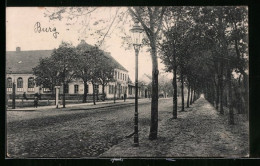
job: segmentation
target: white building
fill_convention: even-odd
[[[41,87],[37,87],[34,83],[34,77],[32,68],[36,67],[38,63],[40,58],[45,58],[51,56],[52,50],[42,50],[22,51],[20,47],[16,47],[16,51],[6,51],[6,93],[11,95],[12,91],[12,83],[15,82],[16,86],[15,93],[16,91],[17,96],[21,96],[25,92],[28,96],[33,95],[36,93],[40,93],[42,95],[46,94],[51,94],[48,88]],[[114,77],[116,81],[108,83],[108,84],[105,88],[106,97],[109,98],[123,98],[124,94],[128,95],[128,81],[129,77],[128,75],[128,71],[111,56],[109,52],[104,55],[114,63],[116,67],[114,71]],[[84,94],[84,88],[83,81],[80,79],[70,82],[65,89],[65,94],[72,95],[70,96]],[[88,94],[93,94],[93,88],[90,82],[87,89]],[[95,89],[97,89],[97,93],[100,94],[102,93],[102,85],[96,85]],[[60,93],[63,93],[62,87]]]

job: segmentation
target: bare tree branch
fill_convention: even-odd
[[[100,44],[98,45],[101,46],[102,45],[105,39],[105,38],[109,32],[117,16],[119,10],[118,8],[112,22],[111,23],[107,31],[103,37],[103,39],[102,39]]]
[[[138,16],[129,6],[128,9],[132,15],[134,15],[139,22],[140,22],[146,33],[149,39],[150,39],[151,34],[152,34],[151,30],[147,27],[141,18],[141,17],[138,13]]]
[[[160,18],[159,17],[160,23],[158,25],[157,31],[155,33],[156,37],[161,28],[162,24],[163,16],[166,9],[166,7],[162,7]]]

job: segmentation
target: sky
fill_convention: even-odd
[[[54,11],[58,8],[30,7],[8,7],[6,10],[6,51],[14,51],[17,47],[21,47],[21,50],[51,50],[58,47],[62,41],[70,42],[76,47],[83,38],[88,43],[93,45],[97,43],[97,36],[92,37],[93,28],[100,26],[92,23],[102,19],[110,21],[99,25],[107,28],[112,19],[117,9],[109,7],[100,8],[91,14],[91,16],[87,21],[92,29],[88,29],[83,33],[79,30],[83,27],[79,21],[74,26],[68,26],[69,21],[66,19],[52,21],[48,17],[44,17],[44,13],[48,13],[48,11]],[[111,27],[112,32],[105,40],[105,46],[103,50],[110,52],[113,57],[129,71],[129,76],[133,82],[134,79],[135,71],[135,56],[134,49],[125,49],[122,45],[123,40],[120,38],[123,35],[122,28],[127,34],[132,25],[132,21],[130,20],[120,26],[121,30]],[[152,75],[152,64],[150,54],[147,50],[147,47],[142,47],[139,53],[139,79],[145,74]],[[35,26],[37,22],[40,24],[41,28],[55,28],[58,33],[56,39],[53,32],[35,32]],[[158,59],[160,73],[164,73],[164,65],[162,64],[160,59]],[[126,9],[123,8],[119,11]]]

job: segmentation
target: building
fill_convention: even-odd
[[[45,95],[52,94],[48,88],[40,87],[36,86],[34,82],[35,77],[32,69],[37,66],[40,58],[50,57],[53,50],[40,50],[22,51],[20,47],[16,47],[16,51],[6,51],[6,93],[10,95],[12,92],[12,83],[15,82],[16,86],[15,92],[18,97],[23,95],[24,91],[28,96],[33,96],[36,92],[44,96]],[[108,83],[108,84],[105,88],[105,93],[107,98],[123,98],[124,94],[128,94],[128,80],[129,78],[127,70],[110,55],[110,53],[105,53],[105,56],[111,60],[115,65],[116,67],[114,71],[114,77],[116,81]],[[84,93],[84,89],[83,80],[77,79],[66,85],[65,92],[68,96],[78,96]],[[95,89],[99,95],[102,91],[102,85],[95,85]],[[88,94],[93,94],[93,88],[90,82],[87,89]],[[60,93],[63,93],[63,88],[62,87]],[[85,42],[84,40],[80,42]]]

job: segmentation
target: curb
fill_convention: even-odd
[[[36,111],[35,109],[25,109],[27,110],[23,109],[8,109],[5,111],[22,111],[26,112],[29,111],[27,112]]]
[[[72,107],[76,107],[78,106],[76,105],[66,107],[65,109],[68,108],[68,109],[72,111],[75,110],[75,111],[78,110],[92,110],[99,109],[110,108],[122,106],[130,106],[136,104],[133,102],[131,103],[111,103],[111,105],[101,106],[104,104],[100,104],[100,106],[89,108],[74,108]],[[8,109],[5,111],[20,111],[27,112],[36,111],[42,109],[56,109],[55,107],[49,108],[39,107],[40,109],[31,108],[25,109],[21,108],[13,109]],[[139,105],[145,104],[147,103],[151,103],[149,102],[139,102]],[[57,108],[60,109],[61,109],[61,107]],[[81,105],[77,105],[80,106],[83,106]],[[91,106],[93,106],[92,104]],[[67,110],[65,110],[63,110],[65,111]]]

